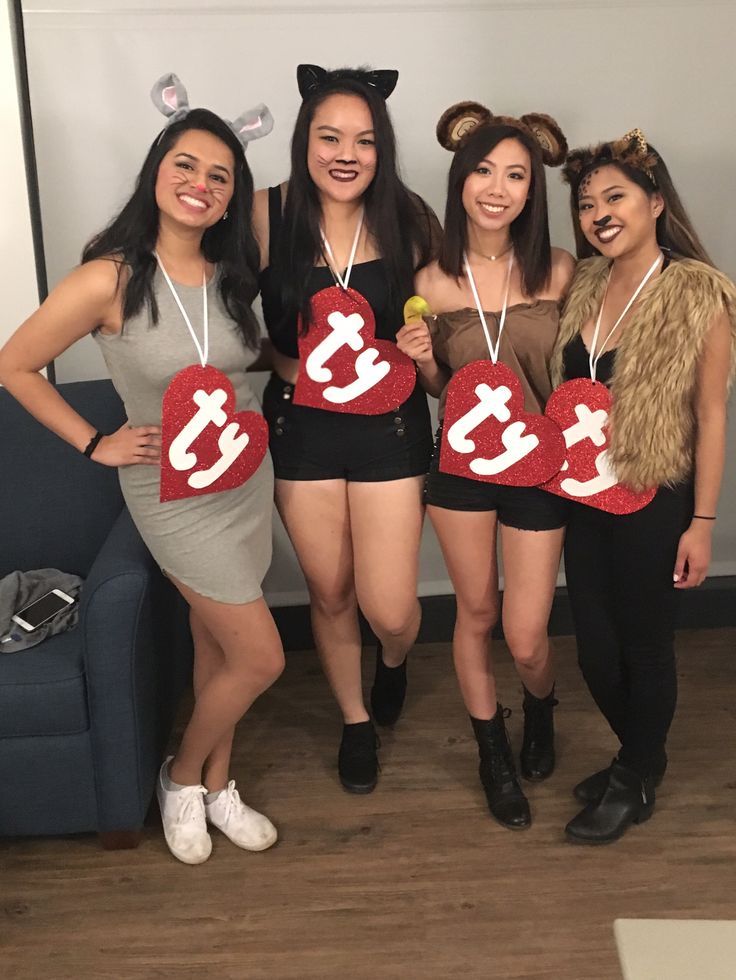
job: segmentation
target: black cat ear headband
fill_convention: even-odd
[[[319,66],[310,64],[300,64],[297,68],[297,81],[300,94],[304,100],[335,83],[344,80],[357,81],[376,90],[385,101],[391,95],[397,83],[399,74],[397,70],[386,70],[352,69],[346,68],[329,71]]]

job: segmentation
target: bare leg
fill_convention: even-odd
[[[189,612],[191,628],[194,640],[195,656],[193,678],[194,695],[196,699],[209,680],[225,663],[224,654],[220,646],[193,610]],[[230,771],[230,760],[235,729],[233,726],[213,749],[204,766],[202,782],[210,793],[224,789],[228,783]]]
[[[170,769],[172,781],[185,785],[195,785],[202,782],[208,759],[214,754],[221,764],[224,743],[228,740],[235,725],[257,697],[275,681],[283,669],[284,659],[280,638],[268,608],[263,598],[242,605],[226,604],[201,596],[182,584],[173,580],[195,614],[195,623],[203,625],[222,651],[223,661],[219,667],[215,667],[211,649],[199,657],[208,676],[199,690],[191,720],[185,730],[180,747]],[[195,644],[203,638],[201,631],[197,628]]]
[[[453,639],[453,656],[460,689],[469,714],[476,719],[488,720],[496,714],[497,695],[490,650],[490,635],[498,617],[498,573],[496,557],[496,535],[497,519],[495,511],[464,512],[429,506],[427,510],[439,540],[456,595],[457,615]]]
[[[518,673],[528,691],[536,697],[543,698],[550,694],[554,683],[554,670],[547,632],[548,623],[555,587],[565,529],[545,531],[521,530],[501,525],[501,542],[504,565],[503,625],[505,638],[514,659]]]
[[[383,660],[389,666],[396,666],[402,663],[415,640],[419,629],[421,614],[417,596],[418,556],[423,518],[422,493],[423,477],[414,477],[394,481],[347,484],[354,562],[355,584],[359,605],[383,647]]]
[[[353,573],[353,554],[346,482],[342,480],[310,481],[276,480],[277,505],[305,576],[310,594],[312,626],[316,645],[328,681],[342,712],[345,724],[353,724],[369,720],[363,698],[361,674],[361,645]]]

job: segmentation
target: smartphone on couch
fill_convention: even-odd
[[[27,632],[32,632],[77,601],[75,598],[58,589],[52,589],[38,599],[28,604],[11,617],[12,621]]]

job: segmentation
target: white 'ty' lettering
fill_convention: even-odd
[[[355,352],[360,351],[364,345],[360,332],[365,323],[363,317],[358,313],[353,313],[347,316],[336,311],[327,316],[328,323],[332,329],[332,333],[323,339],[307,357],[305,368],[308,377],[317,383],[325,383],[332,380],[332,371],[324,365],[342,346],[348,346]]]

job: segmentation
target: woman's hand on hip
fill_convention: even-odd
[[[116,466],[136,464],[160,465],[161,429],[156,426],[130,426],[126,423],[113,434],[103,436],[91,456],[94,461],[109,466]]]

